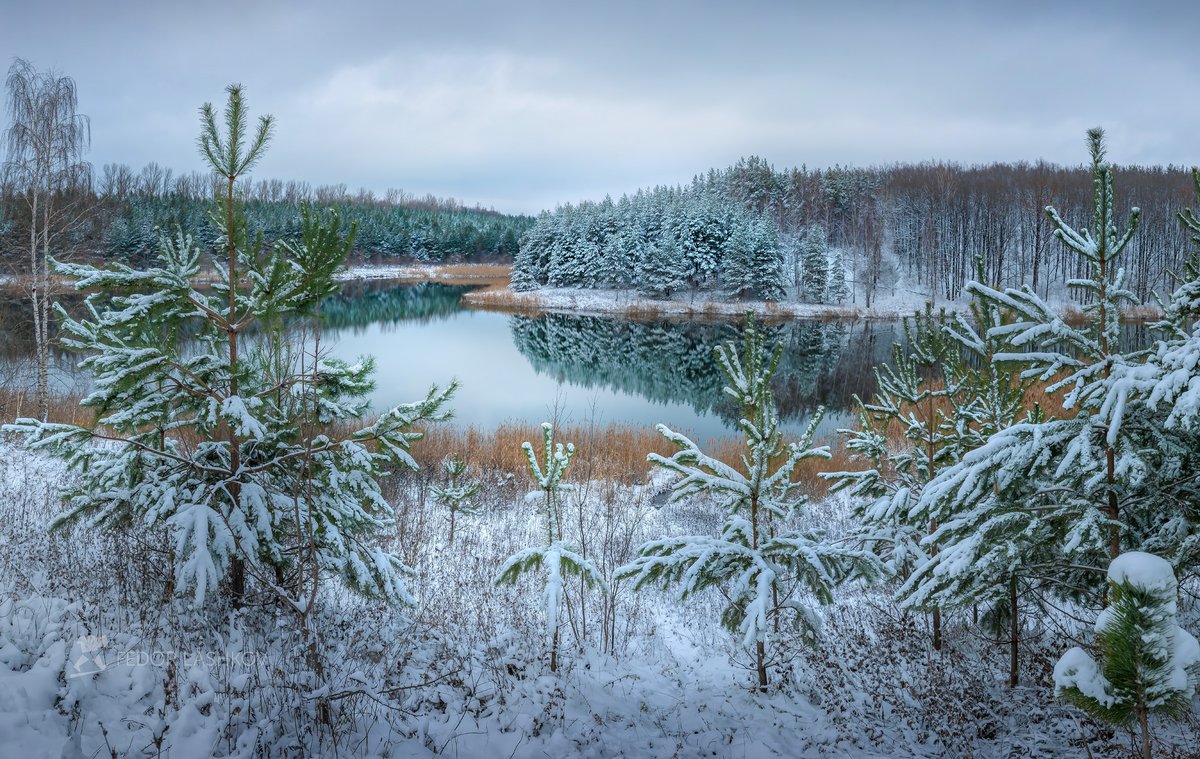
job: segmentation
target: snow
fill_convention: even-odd
[[[1115,702],[1111,685],[1103,675],[1095,661],[1082,648],[1074,647],[1066,652],[1054,667],[1053,676],[1057,693],[1070,688],[1078,689],[1081,693],[1107,706],[1112,706]]]
[[[749,312],[765,317],[824,319],[874,318],[894,319],[922,312],[927,298],[913,293],[905,293],[892,298],[882,298],[869,309],[857,306],[786,302],[771,302],[715,299],[711,294],[702,294],[696,299],[671,298],[663,299],[645,297],[632,290],[601,290],[581,288],[544,288],[533,291],[515,292],[507,289],[478,291],[464,294],[463,303],[480,308],[508,308],[513,306],[544,311],[599,315],[612,314],[710,317],[737,317]]]
[[[1128,584],[1158,596],[1174,599],[1177,591],[1177,583],[1173,568],[1166,560],[1152,554],[1136,551],[1128,551],[1120,555],[1109,564],[1108,575],[1109,581],[1117,585]]]
[[[463,521],[452,552],[434,537],[441,524],[422,504],[422,488],[415,480],[396,494],[404,554],[417,572],[409,586],[419,605],[409,614],[325,586],[312,624],[329,653],[330,692],[362,694],[341,698],[339,733],[353,755],[384,757],[644,757],[648,756],[809,757],[1078,756],[1082,735],[1096,756],[1123,756],[1122,735],[1108,737],[1055,700],[1039,676],[1059,650],[1059,638],[1027,637],[1023,666],[1033,685],[1012,692],[1001,683],[1007,651],[947,623],[947,656],[932,652],[922,616],[898,613],[885,591],[849,588],[825,612],[821,647],[793,649],[769,693],[755,693],[742,643],[714,622],[725,599],[709,590],[680,606],[669,593],[620,587],[617,652],[602,651],[595,631],[579,646],[571,633],[569,604],[562,605],[560,674],[551,677],[544,659],[543,586],[537,581],[494,589],[490,581],[505,559],[543,534],[545,519],[514,484],[484,486],[488,509]],[[311,676],[285,635],[288,622],[231,616],[214,593],[209,609],[191,610],[186,601],[165,604],[154,552],[130,550],[153,535],[109,536],[87,528],[49,535],[45,529],[58,507],[45,493],[71,477],[60,462],[0,444],[0,752],[25,759],[110,755],[106,746],[154,755],[156,738],[173,758],[329,753],[314,743]],[[701,498],[656,510],[650,502],[662,479],[626,488],[582,483],[564,502],[565,522],[583,519],[592,542],[628,529],[633,546],[651,536],[714,532],[723,519],[719,503]],[[837,497],[810,507],[816,526],[840,535],[851,521],[851,501]],[[96,675],[68,677],[89,636],[107,639],[100,651],[109,667]],[[163,651],[190,657],[170,680],[164,661],[137,655]],[[1188,746],[1187,727],[1160,727],[1163,745]],[[1194,638],[1178,636],[1177,648],[1195,651]],[[564,574],[564,593],[576,584]]]
[[[391,265],[361,265],[351,266],[335,275],[335,279],[342,281],[405,280],[426,281],[439,279],[491,281],[497,279],[496,267],[492,265],[470,264],[459,264],[449,267],[433,264]]]
[[[1200,642],[1189,632],[1180,627],[1175,630],[1174,642],[1175,642],[1174,657],[1176,668],[1182,673],[1200,666]]]

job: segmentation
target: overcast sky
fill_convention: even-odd
[[[223,104],[226,84],[241,82],[253,112],[277,117],[276,140],[255,175],[450,196],[509,212],[531,212],[566,202],[688,180],[696,173],[757,153],[779,168],[803,164],[814,167],[944,159],[969,163],[1044,159],[1069,164],[1083,163],[1085,129],[1102,124],[1110,135],[1110,156],[1119,163],[1200,164],[1200,3],[1190,0],[1151,3],[1063,2],[637,2],[346,2],[48,2],[7,4],[0,16],[0,52],[74,77],[92,126],[91,162],[141,165],[153,159],[178,171],[202,168],[195,147],[200,103]]]

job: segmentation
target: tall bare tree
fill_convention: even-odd
[[[16,58],[10,68],[6,80],[10,125],[3,135],[6,150],[5,175],[16,196],[24,201],[28,212],[29,283],[35,343],[36,389],[40,417],[44,420],[48,416],[49,394],[49,325],[50,267],[51,253],[58,249],[64,234],[81,216],[81,210],[71,198],[87,196],[91,177],[91,167],[82,157],[90,144],[90,123],[88,117],[77,113],[77,92],[74,80],[55,71],[39,71],[27,60]]]

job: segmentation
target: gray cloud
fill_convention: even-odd
[[[162,163],[180,170],[200,168],[194,145],[197,107],[206,100],[220,104],[227,83],[244,83],[254,111],[278,117],[277,139],[259,175],[448,195],[509,211],[533,211],[562,202],[680,181],[748,154],[760,154],[778,166],[855,164],[942,159],[969,162],[1040,159],[1080,164],[1085,128],[1099,123],[1109,129],[1112,157],[1121,163],[1199,163],[1194,135],[1200,104],[1194,96],[1200,54],[1189,35],[1200,15],[1193,3],[1142,3],[1137,7],[1099,3],[841,3],[836,9],[795,2],[653,2],[576,5],[567,3],[361,3],[342,9],[327,3],[52,3],[6,10],[0,50],[73,75],[93,125],[92,162]]]

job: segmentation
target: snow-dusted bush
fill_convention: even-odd
[[[479,513],[480,505],[475,501],[482,486],[480,482],[466,479],[467,463],[459,454],[455,453],[443,460],[443,466],[447,479],[446,485],[434,485],[432,492],[434,501],[446,507],[448,514],[449,528],[447,543],[452,545],[454,541],[457,515],[470,515]]]

